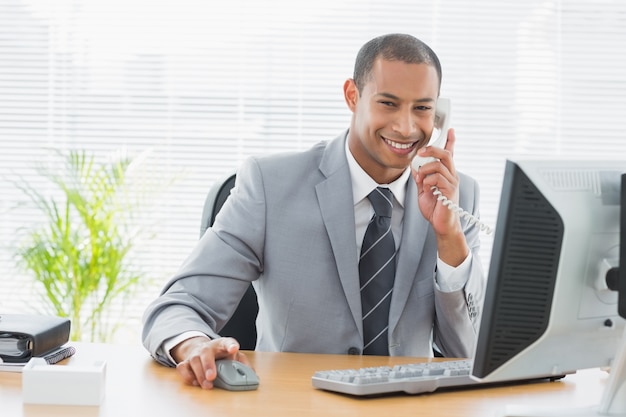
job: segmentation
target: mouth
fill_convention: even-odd
[[[412,150],[417,145],[419,141],[407,142],[402,142],[394,141],[384,137],[382,137],[383,141],[389,146],[397,150],[402,152],[406,152]]]

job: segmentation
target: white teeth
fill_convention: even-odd
[[[391,146],[395,148],[404,150],[407,149],[411,148],[413,145],[413,143],[404,144],[391,141],[387,139],[385,139],[385,142],[389,144]]]

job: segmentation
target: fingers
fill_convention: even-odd
[[[413,171],[413,176],[418,186],[418,192],[422,192],[422,189],[429,190],[432,186],[436,186],[442,190],[451,187],[455,187],[458,182],[457,176],[453,162],[447,151],[439,150],[442,152],[447,153],[440,160],[428,163],[423,166],[417,171]]]
[[[205,389],[212,389],[216,375],[216,365],[215,361],[219,359],[227,359],[238,360],[249,365],[249,361],[244,355],[239,352],[239,344],[234,338],[221,338],[212,340],[205,337],[199,337],[186,340],[178,351],[178,357],[181,358],[177,366],[177,371],[186,384],[195,386],[199,386]]]
[[[434,185],[441,189],[446,188],[457,183],[457,176],[453,158],[453,154],[456,141],[456,137],[454,129],[450,128],[447,133],[447,141],[444,149],[433,146],[428,146],[418,150],[418,155],[425,157],[435,157],[438,161],[431,162],[424,165],[418,170],[417,177],[414,172],[414,177],[419,186],[417,191],[424,180],[423,188],[429,189]]]
[[[240,351],[240,346],[236,339],[228,337],[225,338],[217,339],[221,342],[218,353],[216,353],[216,359],[226,359],[235,360],[243,363],[247,365],[252,366],[247,356]]]
[[[449,128],[447,135],[447,140],[445,148],[449,153],[452,158],[454,154],[454,148],[456,140],[455,132],[453,128]]]
[[[424,165],[412,173],[418,189],[418,201],[420,209],[425,218],[430,222],[438,233],[444,234],[456,226],[459,216],[449,210],[443,200],[433,194],[432,187],[435,186],[446,199],[458,204],[459,188],[459,180],[453,160],[453,153],[456,141],[455,131],[449,128],[447,141],[444,149],[430,146],[418,150],[418,156],[433,157],[437,160]]]
[[[205,355],[195,355],[177,365],[177,371],[187,385],[199,386],[205,389],[209,389],[213,388],[213,381],[216,375],[214,359],[213,361]]]
[[[236,339],[229,337],[225,337],[214,340],[217,342],[217,347],[215,351],[215,355],[217,359],[226,358],[235,360],[235,357],[239,351],[240,346]]]

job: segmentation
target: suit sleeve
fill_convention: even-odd
[[[445,292],[435,288],[435,310],[436,314],[433,334],[434,342],[445,357],[469,357],[473,356],[481,314],[486,280],[479,253],[480,245],[480,230],[478,226],[465,219],[461,219],[467,243],[472,253],[471,264],[468,269],[465,286],[457,291]],[[467,211],[478,217],[479,188],[477,182],[466,176],[461,176],[462,186],[460,197],[460,206]]]
[[[258,278],[263,269],[263,260],[265,225],[265,202],[263,196],[262,177],[255,161],[251,158],[238,170],[235,186],[216,218],[214,225],[204,235],[170,281],[165,286],[160,296],[149,305],[144,313],[142,338],[144,345],[156,360],[167,366],[174,365],[161,348],[164,341],[188,331],[199,331],[213,338],[219,337],[218,333],[232,315],[249,284]]]

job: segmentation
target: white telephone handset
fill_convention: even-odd
[[[434,128],[430,140],[426,146],[434,146],[440,148],[444,148],[447,142],[447,136],[450,124],[451,103],[449,99],[445,98],[439,97],[437,101],[437,106],[435,115]],[[468,219],[471,224],[477,224],[480,230],[484,231],[488,234],[492,233],[492,229],[470,213],[464,210],[445,196],[442,193],[436,186],[430,187],[438,201],[442,201],[442,203],[452,211],[458,213],[460,217]],[[425,164],[437,160],[433,157],[423,157],[415,156],[411,163],[412,167],[417,170]]]
[[[435,114],[434,128],[430,140],[426,146],[434,146],[440,148],[444,148],[447,141],[447,136],[450,125],[451,101],[446,98],[439,97],[437,101],[436,113]],[[416,156],[412,161],[412,165],[415,170],[417,170],[423,165],[436,159],[432,157],[422,157]]]

